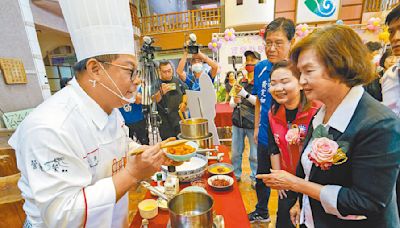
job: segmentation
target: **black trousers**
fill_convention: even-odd
[[[133,135],[134,136],[139,140],[140,144],[145,145],[149,145],[149,142],[148,131],[146,127],[146,121],[144,118],[143,120],[136,122],[132,124],[127,124],[127,125],[129,129],[129,137],[133,139]]]
[[[268,203],[270,195],[270,188],[265,185],[261,179],[256,179],[256,192],[258,201],[256,207],[256,212],[262,214],[268,214]],[[270,156],[268,155],[267,146],[260,143],[258,143],[257,148],[257,174],[269,174],[270,172],[271,165]]]
[[[177,137],[177,136],[180,132],[180,128],[179,123],[177,126],[173,126],[167,119],[162,118],[162,122],[160,126],[158,127],[159,129],[160,136],[162,140],[165,140],[171,137]]]
[[[288,191],[286,192],[287,196],[286,198],[281,199],[280,200],[278,196],[278,208],[277,217],[276,228],[293,228],[295,227],[292,223],[290,219],[290,214],[289,212],[291,208],[296,202],[297,198],[297,194],[293,193],[295,192]]]

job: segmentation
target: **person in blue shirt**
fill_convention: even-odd
[[[288,58],[289,53],[295,32],[295,26],[292,20],[280,17],[281,18],[277,18],[266,26],[264,35],[265,43],[265,48],[267,59],[260,62],[255,66],[254,73],[254,86],[252,92],[252,94],[257,96],[255,108],[254,135],[254,139],[257,146],[257,174],[266,174],[270,173],[271,163],[268,154],[268,135],[267,130],[269,126],[268,119],[268,112],[270,108],[272,98],[269,92],[270,75],[273,64]],[[270,194],[270,188],[265,185],[262,180],[258,179],[257,178],[255,187],[258,201],[255,210],[249,214],[249,220],[251,223],[258,222],[270,222],[268,207],[268,202]]]
[[[183,56],[180,61],[176,70],[176,72],[181,80],[185,83],[190,90],[198,91],[200,90],[199,79],[202,74],[207,74],[211,79],[213,83],[216,76],[218,69],[218,63],[214,61],[204,54],[199,51],[197,54],[192,54],[191,65],[191,71],[185,72],[184,69],[186,62],[188,53],[185,49]],[[207,63],[212,69],[207,73],[205,72],[203,67],[203,63]]]
[[[149,145],[149,141],[148,132],[146,126],[146,121],[142,110],[142,106],[141,102],[142,102],[141,88],[139,85],[138,90],[138,94],[137,92],[135,103],[126,105],[120,108],[119,109],[125,121],[126,126],[128,126],[129,130],[129,137],[133,139],[134,135],[138,141],[143,145]]]

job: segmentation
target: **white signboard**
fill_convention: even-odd
[[[332,21],[336,21],[338,18],[341,1],[339,0],[297,0],[296,21],[297,24],[303,23],[316,22]]]

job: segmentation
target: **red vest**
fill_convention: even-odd
[[[284,105],[281,105],[274,116],[270,110],[268,115],[269,119],[269,124],[276,143],[280,151],[280,161],[281,169],[289,172],[295,175],[296,171],[296,167],[299,161],[304,139],[307,134],[309,124],[312,118],[316,113],[321,106],[321,103],[317,102],[312,102],[311,107],[304,111],[299,108],[295,119],[290,125],[296,124],[300,130],[300,135],[302,139],[300,143],[298,144],[291,145],[286,141],[285,136],[287,132],[289,127],[286,118],[286,114]]]

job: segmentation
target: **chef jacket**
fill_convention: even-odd
[[[115,188],[111,177],[126,165],[128,149],[139,146],[128,138],[128,129],[124,124],[123,118],[118,109],[113,109],[109,116],[81,87],[74,78],[66,87],[37,107],[20,125],[8,142],[15,149],[18,169],[22,172],[18,184],[25,202],[23,207],[27,216],[26,225],[33,227],[80,227],[84,226],[89,227],[128,227],[128,194],[125,194],[117,203]]]

